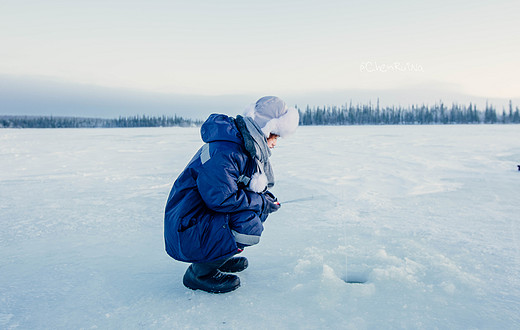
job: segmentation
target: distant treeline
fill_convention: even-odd
[[[371,104],[365,105],[345,105],[341,107],[333,106],[308,108],[304,111],[299,110],[300,114],[300,125],[388,125],[411,124],[477,124],[482,123],[491,124],[500,123],[507,124],[511,123],[520,124],[520,112],[517,106],[515,110],[510,100],[508,110],[504,109],[499,114],[493,106],[487,104],[484,110],[478,110],[476,106],[470,103],[469,106],[453,104],[449,107],[442,103],[431,106],[424,105],[407,107],[380,107],[378,102],[375,106]]]
[[[420,124],[424,125],[431,124],[494,124],[498,123],[507,124],[520,124],[520,112],[518,106],[514,109],[511,100],[508,108],[498,112],[493,106],[486,104],[485,109],[480,110],[470,102],[469,106],[453,104],[449,107],[441,103],[431,106],[426,105],[405,107],[380,107],[378,101],[376,105],[353,105],[316,107],[310,108],[308,105],[304,112],[299,108],[300,118],[300,125],[391,125]],[[127,127],[147,127],[200,126],[204,121],[187,119],[176,116],[144,116],[121,117],[112,119],[73,117],[33,116],[0,116],[0,128],[104,128]]]
[[[0,128],[105,128],[128,127],[167,127],[178,126],[182,127],[193,126],[199,126],[203,123],[199,120],[186,119],[176,116],[166,116],[156,117],[142,115],[144,116],[121,117],[114,119],[91,118],[77,117],[32,116],[0,116]]]

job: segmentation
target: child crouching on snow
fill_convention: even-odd
[[[284,137],[294,132],[298,125],[299,115],[296,109],[287,107],[284,101],[277,97],[269,96],[260,99],[247,110],[244,116],[231,117],[220,114],[211,114],[201,128],[201,136],[205,144],[200,148],[173,185],[166,205],[164,223],[164,234],[167,253],[176,260],[193,263],[187,269],[183,279],[183,284],[190,289],[217,293],[233,291],[240,286],[240,279],[231,273],[239,272],[247,268],[248,262],[245,257],[232,257],[244,248],[258,243],[263,229],[263,223],[269,214],[278,210],[280,206],[276,198],[268,189],[274,185],[274,176],[269,159],[278,137]]]

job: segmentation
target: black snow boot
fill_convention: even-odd
[[[232,291],[236,289],[240,286],[240,280],[238,276],[229,274],[222,273],[218,268],[222,265],[223,261],[221,261],[206,263],[196,263],[189,266],[183,278],[183,284],[187,287],[193,290],[199,289],[211,293],[224,293]]]
[[[219,271],[231,273],[240,272],[244,270],[248,267],[248,262],[247,258],[243,257],[234,257],[232,258],[227,260],[223,265],[218,268]]]

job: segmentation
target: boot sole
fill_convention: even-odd
[[[213,293],[217,294],[220,293],[227,293],[235,290],[239,288],[240,286],[240,281],[236,286],[223,289],[217,289],[211,290],[213,289],[207,290],[205,289],[200,287],[194,283],[188,280],[183,280],[183,282],[184,286],[192,290],[201,290],[209,293]]]

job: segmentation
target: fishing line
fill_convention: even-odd
[[[280,204],[285,205],[283,204],[294,203],[306,201],[317,199],[322,197],[325,195],[320,195],[314,196],[315,195],[307,197],[306,197],[280,202]]]

